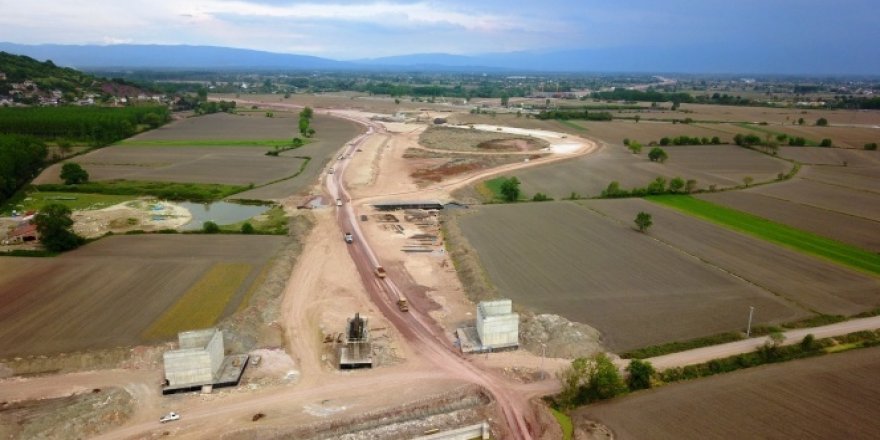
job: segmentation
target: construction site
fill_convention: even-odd
[[[166,351],[163,355],[165,382],[162,390],[163,394],[200,390],[204,393],[210,393],[213,388],[237,386],[250,358],[247,354],[224,356],[225,352],[222,331],[213,329],[196,330],[178,333],[178,349]]]

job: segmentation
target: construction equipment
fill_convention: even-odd
[[[401,312],[408,312],[409,310],[408,303],[406,299],[405,298],[402,298],[398,299],[397,304],[398,307]]]
[[[353,243],[353,235],[350,233],[345,233],[344,238],[345,242],[349,244]]]
[[[386,271],[385,271],[384,267],[380,266],[377,266],[375,270],[375,273],[378,278],[382,278],[384,279],[387,275]]]

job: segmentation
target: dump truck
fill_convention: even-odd
[[[385,269],[381,266],[377,266],[375,270],[375,273],[378,278],[385,278],[387,274],[386,273]]]
[[[397,304],[398,307],[401,312],[408,312],[409,309],[407,300],[405,298],[402,298],[398,299]]]

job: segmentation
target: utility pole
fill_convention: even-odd
[[[749,315],[747,330],[747,338],[750,337],[750,333],[753,316],[754,308],[754,306],[750,306],[750,310]]]
[[[544,362],[546,351],[546,343],[541,343],[542,349],[542,354],[540,366],[541,374],[541,380],[545,380]]]

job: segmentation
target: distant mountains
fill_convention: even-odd
[[[502,71],[517,72],[630,72],[801,74],[826,75],[841,73],[880,75],[880,48],[875,58],[853,58],[843,49],[823,58],[816,57],[809,47],[778,49],[779,57],[755,57],[750,46],[696,44],[686,47],[632,47],[531,52],[492,53],[469,56],[438,53],[406,55],[348,61],[340,61],[320,57],[211,46],[165,45],[25,45],[0,42],[0,51],[27,55],[40,60],[51,60],[57,65],[89,70],[112,68],[143,69],[234,70],[426,70],[482,72]]]

